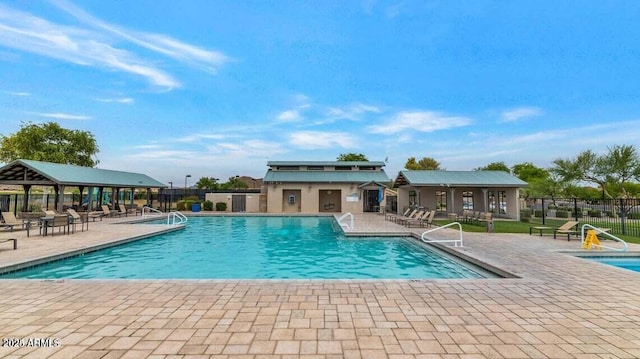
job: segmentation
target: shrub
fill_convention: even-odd
[[[176,203],[177,209],[179,211],[185,211],[186,207],[185,201],[181,200]]]
[[[602,216],[602,212],[599,210],[589,210],[588,212],[588,216],[590,217],[601,218]]]
[[[628,218],[631,219],[640,219],[640,213],[638,212],[631,212],[633,213],[628,213]]]
[[[185,199],[185,204],[186,210],[191,210],[192,208],[193,203],[195,203],[195,201],[193,200],[187,199],[186,201]]]
[[[203,210],[208,211],[212,211],[213,209],[213,202],[208,200],[205,200],[203,203]]]
[[[535,210],[534,213],[535,217],[541,218],[542,216],[543,218],[543,211],[541,210]]]
[[[226,211],[227,208],[227,204],[224,202],[217,202],[216,205],[216,211]]]
[[[556,213],[556,217],[559,218],[568,218],[568,216],[569,212],[564,210],[557,210]]]
[[[522,209],[520,212],[520,218],[531,218],[531,213],[532,213],[531,209]]]

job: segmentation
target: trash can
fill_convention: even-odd
[[[195,203],[193,204],[192,205],[192,209],[191,207],[192,212],[200,212],[201,208],[201,207],[200,203]]]

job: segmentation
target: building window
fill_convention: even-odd
[[[436,209],[437,211],[446,212],[447,210],[447,192],[445,191],[437,191],[435,192],[436,198]]]
[[[307,170],[312,171],[322,171],[324,170],[324,166],[307,166]]]
[[[506,214],[507,209],[506,192],[504,191],[488,191],[488,199],[489,211],[492,213]],[[498,211],[495,209],[498,208]]]
[[[473,192],[471,191],[463,191],[462,199],[463,201],[463,210],[472,210],[474,209]]]
[[[300,169],[300,167],[298,166],[277,166],[277,170],[281,170],[296,171]]]
[[[375,167],[373,166],[361,166],[360,165],[359,170],[366,170],[368,171],[375,170]]]
[[[412,206],[417,205],[417,195],[415,190],[411,190],[413,191],[409,191],[409,205]]]
[[[288,203],[291,205],[295,204],[295,195],[289,195],[288,199]]]
[[[335,170],[338,171],[350,171],[352,170],[351,166],[335,166]]]

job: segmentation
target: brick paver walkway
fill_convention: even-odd
[[[0,349],[0,357],[20,358],[317,358],[640,358],[640,274],[576,258],[559,251],[579,249],[579,242],[525,235],[477,234],[467,233],[461,253],[512,273],[520,278],[444,280],[0,280],[0,335],[5,341]],[[5,264],[55,254],[62,245],[66,250],[121,239],[125,232],[137,236],[153,230],[141,225],[121,225],[106,221],[92,226],[88,232],[68,236],[20,238],[20,249],[13,251],[8,244],[0,248],[0,263]],[[356,218],[356,232],[406,232],[406,228],[387,223],[380,215],[361,215]],[[8,347],[8,337],[26,340],[23,347]],[[59,340],[59,347],[53,340],[37,347],[32,340],[38,338]],[[441,236],[454,237],[456,233],[447,229]]]

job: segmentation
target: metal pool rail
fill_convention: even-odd
[[[422,233],[421,240],[426,243],[454,243],[454,247],[463,247],[463,242],[462,227],[459,222],[453,222],[448,224],[428,230]],[[425,235],[448,227],[452,226],[457,224],[459,228],[459,239],[451,240],[435,240],[425,239]]]
[[[625,252],[628,250],[628,246],[626,242],[616,236],[609,233],[605,230],[588,224],[583,224],[581,232],[581,241],[584,249],[585,246],[585,230],[588,228],[595,231],[597,234],[601,234],[606,236],[612,239],[620,242],[623,244],[623,248],[618,248],[606,246],[598,243],[591,244],[592,246],[609,250],[616,251]]]

